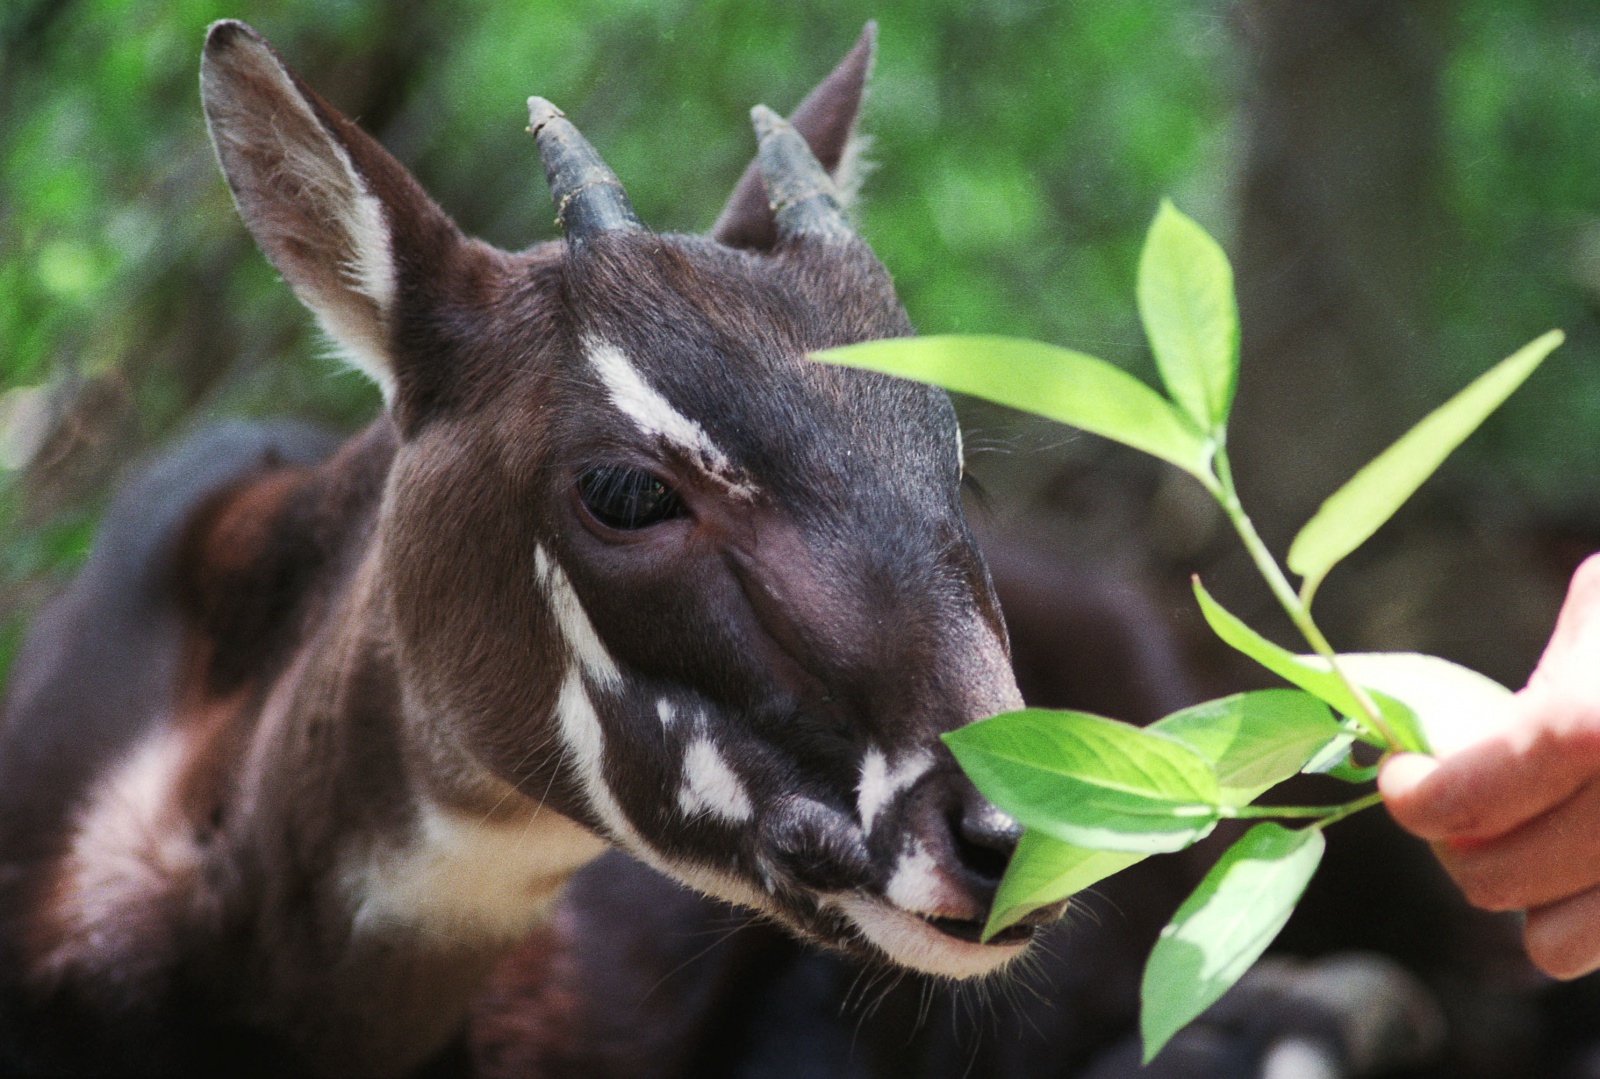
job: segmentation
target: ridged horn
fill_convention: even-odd
[[[805,140],[790,124],[764,105],[757,105],[750,114],[758,139],[758,164],[776,224],[779,241],[807,237],[830,241],[849,240],[854,234],[840,206],[832,180],[813,154]]]
[[[559,109],[543,98],[529,97],[530,131],[535,137],[539,155],[544,166],[556,212],[556,222],[569,241],[580,241],[602,232],[639,230],[643,227],[631,206],[620,182],[593,147]]]

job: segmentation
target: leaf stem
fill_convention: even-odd
[[[1213,460],[1218,484],[1214,494],[1275,597],[1312,649],[1328,663],[1332,672],[1346,687],[1365,714],[1364,719],[1370,729],[1383,738],[1390,751],[1399,752],[1404,747],[1365,689],[1353,681],[1343,670],[1332,647],[1311,618],[1306,600],[1296,593],[1244,510],[1236,490],[1226,449],[1219,443]]]
[[[1280,818],[1285,819],[1316,819],[1312,827],[1322,828],[1380,802],[1382,795],[1375,791],[1350,802],[1333,805],[1311,806],[1249,805],[1234,807],[1222,807],[1219,815],[1225,818],[1242,819]]]
[[[1373,791],[1360,798],[1344,804],[1337,811],[1314,823],[1311,827],[1321,829],[1374,805],[1379,804],[1382,800],[1382,794],[1378,791]]]

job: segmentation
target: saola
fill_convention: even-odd
[[[512,255],[465,237],[390,155],[303,84],[248,26],[223,21],[208,32],[200,82],[211,138],[242,217],[269,259],[343,351],[383,389],[385,414],[326,460],[304,435],[233,427],[198,437],[118,500],[83,575],[40,619],[17,664],[0,735],[0,1064],[12,1072],[405,1074],[427,1065],[454,1038],[484,972],[541,917],[566,878],[609,843],[706,894],[761,912],[809,940],[955,979],[991,973],[1025,950],[1028,924],[981,945],[978,930],[1019,829],[964,781],[938,734],[1019,703],[994,592],[960,510],[961,444],[953,410],[940,391],[806,361],[809,350],[911,332],[886,272],[849,226],[830,176],[846,148],[873,48],[869,32],[788,122],[757,108],[758,155],[710,237],[655,234],[637,220],[617,179],[558,109],[532,98],[529,117],[565,238]]]

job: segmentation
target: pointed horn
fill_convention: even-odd
[[[840,206],[832,180],[813,154],[803,137],[787,122],[762,104],[750,112],[758,140],[758,163],[776,223],[779,241],[808,236],[832,242],[850,239],[854,234]]]
[[[528,101],[530,116],[530,131],[535,137],[540,157],[545,169],[556,211],[556,222],[569,241],[580,241],[601,232],[639,230],[643,227],[633,210],[619,181],[594,148],[554,105],[541,97],[530,97]]]

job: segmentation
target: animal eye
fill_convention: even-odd
[[[619,530],[642,529],[669,519],[683,516],[685,511],[682,501],[672,489],[653,475],[638,469],[620,466],[595,466],[584,471],[578,479],[578,489],[583,504],[593,516],[603,524]]]

